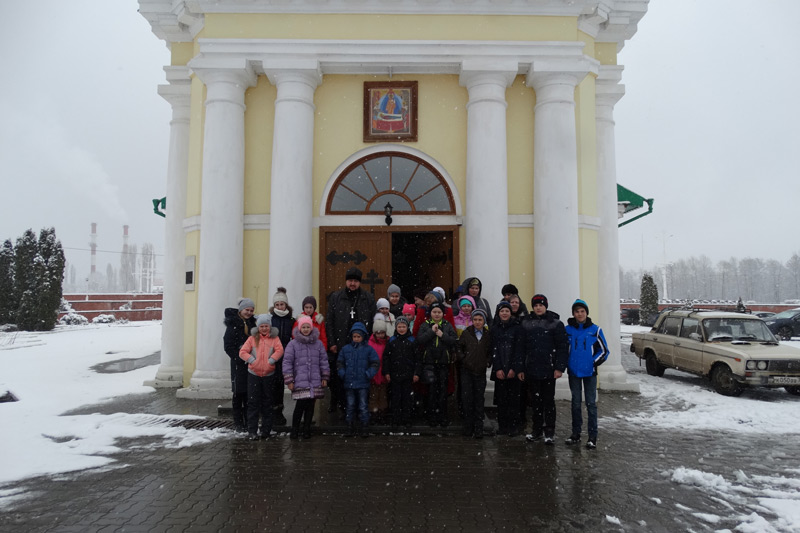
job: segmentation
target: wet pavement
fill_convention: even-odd
[[[285,435],[255,443],[232,435],[208,444],[172,449],[157,446],[154,439],[129,439],[120,445],[127,450],[113,456],[116,462],[104,469],[26,480],[13,485],[24,496],[0,509],[0,531],[323,531],[564,531],[711,531],[735,527],[759,505],[755,498],[705,490],[672,480],[672,472],[682,467],[713,473],[731,481],[742,468],[751,476],[772,476],[798,466],[795,440],[756,435],[645,430],[625,422],[625,415],[640,410],[646,400],[635,394],[600,393],[600,433],[597,450],[562,443],[569,432],[569,402],[559,401],[556,446],[525,442],[524,437],[493,436],[479,440],[461,437],[458,426],[436,431],[419,424],[410,435],[389,435],[378,425],[369,439],[342,437],[343,422],[318,402],[315,437],[294,442]],[[179,400],[167,389],[152,395],[123,397],[112,403],[86,407],[69,414],[117,412],[217,416],[218,401]],[[625,364],[634,375],[642,372],[627,353]],[[759,514],[774,519],[761,507]],[[294,405],[287,403],[286,416]]]

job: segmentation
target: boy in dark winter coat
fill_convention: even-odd
[[[358,403],[359,418],[361,422],[361,437],[369,437],[369,421],[368,398],[371,380],[378,372],[380,365],[380,360],[376,351],[367,342],[367,330],[361,322],[356,322],[350,329],[351,342],[343,347],[339,354],[337,363],[338,375],[342,381],[347,403],[346,418],[349,428],[347,436],[353,436],[355,432],[355,420],[356,400]]]
[[[411,334],[408,320],[401,316],[396,321],[395,336],[391,338],[384,352],[382,370],[384,376],[390,387],[392,418],[392,430],[396,431],[402,423],[407,428],[411,427],[412,395],[412,383],[417,382],[419,378],[414,375],[417,359],[417,347],[415,343],[415,339]]]
[[[606,340],[602,331],[597,325],[593,324],[588,315],[588,306],[585,301],[578,299],[572,305],[573,318],[568,319],[566,332],[569,338],[570,348],[568,367],[571,396],[572,424],[572,435],[566,440],[567,444],[579,443],[582,424],[581,393],[583,389],[587,412],[588,426],[588,438],[586,446],[591,449],[596,448],[598,430],[596,398],[597,376],[597,367],[607,360],[609,352]]]
[[[232,393],[232,414],[235,432],[244,432],[246,426],[245,419],[247,411],[247,364],[239,358],[239,351],[256,327],[256,320],[254,316],[254,302],[248,298],[241,298],[238,303],[238,308],[226,308],[224,312],[224,322],[226,329],[223,339],[225,352],[230,357],[230,362]]]
[[[460,376],[462,403],[464,414],[464,424],[461,435],[467,436],[471,435],[478,439],[483,437],[484,406],[484,396],[486,385],[486,372],[492,362],[491,337],[487,324],[487,314],[481,309],[477,309],[472,312],[471,317],[472,324],[465,329],[459,338],[458,345],[458,358],[460,362]]]
[[[554,445],[556,417],[555,394],[556,382],[566,370],[569,353],[569,343],[564,325],[560,320],[559,315],[547,309],[549,303],[545,295],[537,294],[531,300],[533,312],[522,320],[524,355],[524,371],[519,377],[526,383],[531,396],[532,420],[532,432],[526,437],[529,442],[534,442],[544,437],[545,444]]]
[[[495,383],[495,391],[497,403],[498,434],[514,437],[519,434],[520,418],[520,380],[517,374],[522,371],[522,333],[518,321],[512,317],[512,311],[509,302],[502,301],[497,305],[496,314],[500,316],[500,321],[492,326],[491,331],[492,340],[493,362],[491,378]]]
[[[437,425],[444,427],[449,425],[447,410],[447,387],[450,364],[453,362],[455,345],[458,339],[455,329],[444,317],[444,305],[437,301],[430,305],[430,318],[421,325],[417,338],[417,342],[420,347],[421,354],[415,375],[429,385],[428,400],[428,410],[429,424],[433,427]]]

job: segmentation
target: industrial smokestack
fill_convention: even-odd
[[[93,222],[91,225],[90,243],[91,257],[91,268],[90,272],[93,276],[96,272],[96,259],[97,237],[97,231],[96,233],[97,224]]]

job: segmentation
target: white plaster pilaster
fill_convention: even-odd
[[[506,118],[507,103],[504,95],[518,73],[518,63],[513,60],[464,60],[460,75],[460,84],[468,89],[467,115],[468,119],[467,146],[465,230],[467,236],[465,247],[465,267],[467,276],[478,276],[483,282],[483,295],[493,303],[499,299],[503,285],[509,283],[508,198]]]
[[[577,60],[562,64],[545,64],[541,66],[534,62],[527,76],[527,84],[533,87],[536,94],[534,125],[534,232],[535,291],[547,295],[552,309],[563,317],[571,317],[571,303],[580,296],[578,188],[578,172],[574,90],[577,85],[596,65],[587,61]]]
[[[313,218],[312,213],[313,199],[312,176],[314,122],[314,91],[323,79],[318,61],[294,61],[286,65],[264,64],[264,70],[270,80],[277,88],[275,111],[271,175],[270,231],[269,256],[269,293],[270,300],[279,285],[285,287],[291,303],[295,309],[301,309],[301,300],[312,292],[312,238]]]
[[[223,310],[234,305],[242,295],[243,267],[243,251],[244,133],[245,90],[256,83],[256,75],[244,59],[225,65],[217,63],[205,65],[202,60],[189,62],[190,69],[205,83],[207,90],[204,134],[201,214],[203,223],[200,235],[200,248],[197,269],[198,292],[196,358],[196,368],[190,381],[190,387],[178,391],[178,397],[201,398],[230,398],[230,381],[229,358],[224,352],[222,342],[224,327],[222,322]]]
[[[619,251],[616,168],[615,155],[615,125],[613,117],[613,109],[615,105],[624,94],[624,85],[620,84],[623,66],[605,65],[600,67],[596,85],[596,142],[598,162],[597,171],[598,211],[601,221],[598,237],[598,264],[600,309],[599,315],[610,350],[609,360],[598,369],[598,386],[603,389],[639,391],[638,383],[628,383],[627,374],[621,364],[620,342],[619,269]]]
[[[165,227],[165,270],[162,314],[161,363],[154,379],[146,381],[145,385],[161,388],[182,386],[183,376],[183,357],[184,277],[185,236],[183,226],[186,209],[186,200],[189,142],[189,128],[191,83],[189,67],[167,66],[165,70],[169,84],[159,86],[158,93],[172,105],[172,119],[170,123],[170,140],[168,160],[166,196],[167,200]]]

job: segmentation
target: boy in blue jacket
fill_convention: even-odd
[[[601,329],[588,317],[589,309],[585,301],[578,299],[572,305],[573,317],[569,319],[566,329],[570,344],[570,351],[568,363],[568,379],[571,392],[572,434],[566,441],[566,445],[579,443],[582,424],[581,393],[583,389],[587,409],[588,429],[588,439],[586,447],[590,449],[596,448],[598,431],[596,398],[597,394],[597,367],[607,359],[609,352],[606,340]]]
[[[356,321],[350,329],[351,342],[343,347],[339,354],[337,362],[338,375],[341,379],[346,396],[346,420],[348,424],[347,436],[355,436],[355,418],[356,400],[358,400],[359,418],[361,422],[361,436],[365,438],[369,436],[369,421],[368,398],[371,380],[378,372],[380,365],[380,360],[378,354],[367,342],[368,335],[364,324]]]

